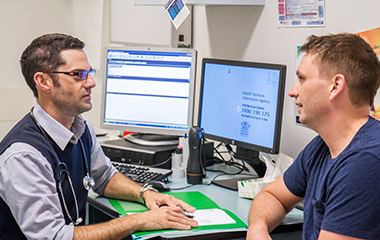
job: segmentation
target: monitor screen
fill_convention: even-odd
[[[199,119],[198,123],[203,130],[206,138],[223,142],[223,143],[232,144],[242,148],[274,154],[279,152],[284,95],[286,69],[286,65],[225,60],[219,59],[203,59],[202,66],[202,81]]]
[[[196,56],[196,51],[191,49],[126,47],[109,47],[105,47],[104,62],[104,81],[102,101],[102,115],[101,126],[102,128],[134,132],[139,133],[146,133],[181,136],[185,135],[193,122],[193,114]]]

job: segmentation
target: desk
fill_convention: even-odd
[[[222,208],[228,209],[235,213],[236,215],[246,223],[248,223],[248,217],[249,211],[252,201],[251,199],[246,199],[238,197],[238,192],[220,187],[213,184],[209,185],[204,185],[210,183],[213,178],[220,173],[212,172],[207,172],[207,176],[203,181],[204,184],[200,185],[196,185],[183,189],[178,189],[188,185],[185,178],[174,179],[170,175],[168,185],[171,187],[172,191],[176,191],[180,192],[187,191],[198,191],[204,194],[210,198]],[[273,239],[302,239],[301,233],[302,229],[303,212],[297,209],[295,209],[286,215],[286,217],[281,225],[274,230],[272,235]],[[88,198],[89,206],[89,223],[93,223],[105,221],[119,216],[117,213],[107,199],[99,196],[94,193],[90,193]],[[223,170],[229,172],[236,172],[236,169],[222,164],[217,164],[211,168],[217,170]],[[219,179],[224,179],[242,177],[238,175],[234,176],[229,175],[225,175],[218,178]],[[245,236],[238,236],[244,240]]]

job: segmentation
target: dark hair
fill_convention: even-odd
[[[380,84],[380,62],[372,48],[364,39],[357,35],[348,33],[341,33],[332,35],[318,36],[312,35],[307,38],[308,42],[303,45],[299,50],[315,56],[315,60],[319,66],[319,73],[321,77],[330,78],[337,74],[343,74],[345,77],[349,92],[349,97],[352,103],[357,106],[372,105],[378,88]]]
[[[54,71],[60,66],[66,64],[66,63],[62,58],[60,54],[62,50],[71,49],[83,49],[85,45],[82,41],[69,35],[57,33],[43,35],[33,40],[30,44],[24,51],[21,56],[20,62],[22,73],[24,77],[26,82],[33,92],[34,96],[38,98],[38,93],[34,79],[34,75],[36,72],[49,71]],[[55,85],[58,85],[57,79],[52,73],[51,76]]]

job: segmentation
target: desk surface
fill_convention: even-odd
[[[186,178],[173,178],[170,175],[168,185],[171,187],[172,191],[182,192],[187,191],[198,191],[206,195],[222,208],[228,209],[235,213],[236,215],[246,223],[248,223],[248,217],[249,211],[252,201],[251,199],[240,198],[237,191],[226,189],[210,183],[218,173],[209,171],[206,178],[203,180],[203,184],[197,185],[193,185],[187,184]],[[284,226],[299,226],[295,229],[299,229],[303,219],[303,211],[294,208],[290,213],[287,214],[282,224]],[[114,209],[107,199],[103,197],[99,197],[94,193],[90,193],[89,197],[106,206],[109,208]],[[212,169],[217,170],[223,170],[231,173],[238,172],[235,168],[223,165],[224,164],[218,164],[212,167]],[[223,179],[228,179],[241,177],[247,175],[224,175],[217,178],[218,180]],[[191,186],[187,188],[183,187]]]
[[[207,177],[203,181],[203,185],[194,185],[188,188],[176,190],[175,189],[190,185],[186,183],[186,178],[174,179],[176,178],[169,178],[169,185],[173,191],[198,191],[204,194],[210,198],[219,205],[219,207],[231,210],[233,212],[246,223],[248,223],[248,218],[249,210],[253,199],[240,198],[238,195],[238,191],[230,190],[213,184],[209,185],[213,178],[220,173],[212,172],[207,172]],[[283,223],[284,224],[302,223],[303,217],[303,212],[297,209],[295,209],[289,213],[284,220]],[[212,167],[212,169],[217,170],[221,170],[226,171],[232,173],[237,172],[237,169],[232,167],[226,166],[222,164],[218,164]],[[224,175],[217,178],[218,180],[236,178],[242,177],[246,177],[248,175]]]

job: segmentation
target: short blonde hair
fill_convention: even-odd
[[[376,94],[380,84],[380,65],[379,60],[371,47],[364,39],[357,35],[348,33],[341,33],[335,34],[321,36],[312,35],[308,37],[308,41],[298,50],[314,56],[316,62],[319,66],[319,72],[321,77],[330,78],[337,74],[343,74],[345,77],[349,92],[349,96],[352,104],[357,106],[372,105]]]

